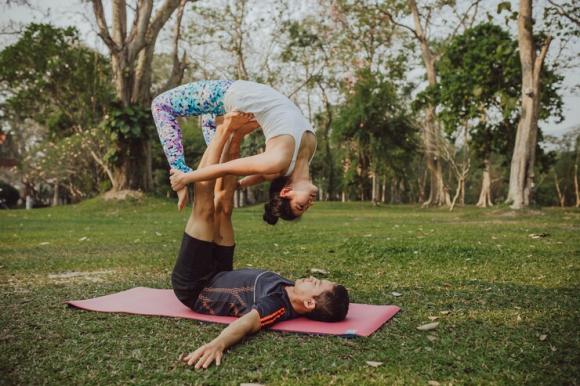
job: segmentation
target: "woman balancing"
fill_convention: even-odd
[[[249,81],[207,80],[186,84],[160,94],[152,102],[152,112],[164,151],[171,167],[171,184],[173,189],[178,192],[180,210],[186,205],[186,185],[193,182],[211,180],[228,175],[246,176],[237,183],[242,188],[260,183],[266,180],[272,181],[269,192],[269,201],[265,206],[264,220],[273,226],[281,218],[291,220],[300,216],[310,207],[318,192],[317,187],[312,184],[309,172],[309,164],[316,149],[316,137],[310,124],[295,105],[285,96],[268,86]],[[204,139],[208,145],[225,113],[245,113],[249,120],[242,130],[252,130],[260,126],[265,136],[266,147],[263,153],[193,170],[185,164],[180,128],[176,117],[200,116]]]

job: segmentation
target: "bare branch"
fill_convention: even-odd
[[[127,30],[127,22],[126,5],[125,0],[113,0],[112,25],[112,37],[116,44],[120,47],[124,46]]]
[[[133,26],[127,40],[128,46],[128,58],[129,62],[132,62],[136,56],[146,45],[146,37],[147,29],[151,16],[153,5],[153,0],[139,0],[137,11]]]
[[[173,60],[173,64],[171,74],[162,90],[167,90],[176,86],[180,83],[183,77],[183,74],[187,66],[187,58],[184,51],[181,61],[180,62],[179,55],[179,43],[181,32],[181,24],[184,11],[184,7],[188,0],[181,0],[178,10],[175,28],[173,43],[173,50],[172,54]]]
[[[479,9],[479,5],[482,0],[475,0],[467,9],[462,15],[457,14],[457,12],[453,9],[454,14],[458,17],[459,21],[458,23],[452,32],[448,37],[449,40],[456,36],[462,26],[464,30],[472,26]],[[474,11],[472,15],[469,23],[465,22],[469,18],[470,12],[473,7]]]
[[[119,51],[120,49],[110,36],[101,0],[92,0],[94,12],[99,30],[98,36],[100,37],[113,53]]]
[[[548,35],[544,43],[541,48],[539,55],[536,57],[534,65],[533,82],[535,90],[538,90],[540,76],[541,70],[543,65],[550,45],[552,41],[552,36]]]
[[[417,33],[413,28],[401,23],[397,22],[389,11],[385,10],[381,8],[378,8],[382,14],[386,16],[388,18],[391,23],[399,27],[407,30],[412,33],[415,37],[415,38],[420,39],[419,35]]]
[[[161,7],[159,8],[150,24],[145,36],[146,44],[150,44],[155,42],[156,38],[160,31],[177,7],[179,6],[180,0],[165,0]]]
[[[549,4],[551,4],[556,10],[558,14],[566,18],[578,26],[580,26],[580,20],[579,18],[574,16],[569,12],[568,12],[560,5],[556,3],[552,0],[547,0]]]

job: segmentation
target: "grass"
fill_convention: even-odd
[[[0,212],[0,384],[105,385],[241,384],[247,381],[273,385],[386,384],[427,384],[430,380],[445,384],[579,384],[579,292],[580,210],[549,209],[519,213],[504,209],[425,210],[412,206],[374,207],[367,203],[320,203],[300,222],[272,227],[261,223],[259,206],[236,210],[234,217],[237,238],[236,267],[267,267],[293,279],[306,275],[312,267],[330,270],[329,279],[346,284],[354,302],[399,305],[403,311],[371,337],[355,339],[263,332],[228,352],[221,367],[199,372],[185,367],[176,361],[180,353],[191,351],[218,334],[222,326],[186,320],[86,312],[64,307],[63,300],[88,298],[138,286],[166,288],[188,214],[176,214],[173,202],[147,198],[144,202],[106,203],[98,199],[67,207]],[[418,331],[415,327],[430,322],[429,316],[438,316],[439,327],[431,332]],[[365,361],[384,362],[378,367],[370,367]],[[529,234],[549,234],[536,240]]]

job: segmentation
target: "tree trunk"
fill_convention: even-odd
[[[378,189],[379,191],[379,186],[376,172],[372,172],[372,185],[371,198],[372,202],[376,205],[378,202],[378,198],[379,194]]]
[[[459,180],[458,180],[456,192],[450,206],[450,211],[453,211],[454,208],[458,199],[461,195],[464,189],[464,177],[459,177]]]
[[[514,149],[511,163],[509,189],[507,200],[513,209],[520,209],[530,205],[534,186],[534,172],[535,154],[537,142],[537,128],[539,112],[539,104],[541,88],[540,79],[541,71],[551,40],[551,35],[547,37],[537,57],[533,35],[532,0],[520,0],[518,20],[518,41],[522,72],[522,90],[521,115],[517,130]]]
[[[580,150],[579,145],[580,141],[577,137],[576,144],[576,155],[574,167],[574,184],[576,200],[576,208],[580,207],[580,193],[578,179],[578,163],[580,156]]]
[[[125,0],[113,0],[112,5],[112,33],[108,28],[104,10],[101,0],[92,0],[94,12],[98,27],[98,34],[109,49],[111,61],[116,97],[124,107],[137,105],[143,108],[148,108],[151,97],[151,65],[155,45],[159,32],[180,4],[184,7],[185,1],[175,0],[166,0],[157,8],[156,15],[152,18],[153,0],[142,0],[138,2],[133,16],[134,22],[129,32],[127,28],[127,5]],[[152,184],[151,161],[151,150],[150,145],[144,137],[130,141],[119,142],[119,160],[113,167],[113,186],[115,190],[130,189],[150,190]]]
[[[390,204],[399,204],[402,202],[401,195],[401,191],[399,181],[397,177],[393,177],[391,183],[391,193]]]
[[[425,111],[425,123],[423,129],[423,138],[426,156],[427,160],[426,165],[430,172],[430,191],[428,199],[424,202],[423,206],[450,206],[450,200],[449,195],[444,183],[439,151],[440,129],[436,121],[435,105],[428,105]],[[428,82],[430,86],[436,85],[437,81],[436,77],[435,58],[429,46],[429,43],[420,21],[418,8],[415,0],[408,0],[408,4],[414,21],[415,29],[415,36],[419,40],[423,60],[427,74]]]
[[[381,202],[386,203],[387,199],[386,191],[387,189],[387,175],[383,176],[382,187],[381,198]]]
[[[60,197],[59,190],[59,184],[58,179],[56,182],[55,180],[53,192],[52,202],[51,206],[58,206],[59,204],[59,195]]]
[[[558,200],[560,207],[564,207],[565,205],[565,195],[562,194],[559,184],[559,181],[556,172],[554,172],[554,181]]]
[[[484,161],[484,167],[482,181],[482,185],[480,193],[479,199],[476,205],[481,208],[489,207],[493,206],[491,194],[491,163],[488,156]]]

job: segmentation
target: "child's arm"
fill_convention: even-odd
[[[258,311],[254,309],[233,322],[220,333],[220,335],[210,342],[200,347],[193,352],[180,359],[191,366],[195,364],[195,369],[208,368],[214,360],[217,366],[219,366],[225,350],[237,343],[246,336],[257,332],[260,328],[260,317]]]

